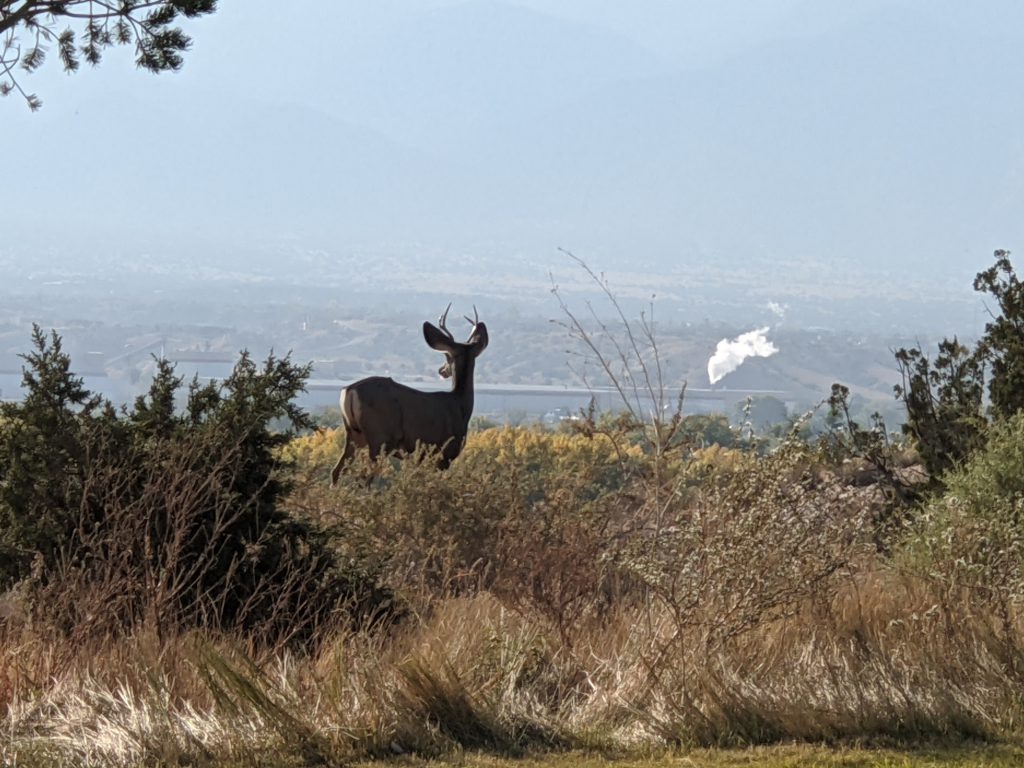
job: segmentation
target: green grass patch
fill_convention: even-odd
[[[362,762],[355,764],[356,768],[441,768],[448,765],[463,768],[705,768],[864,768],[972,768],[979,766],[998,768],[1015,768],[1024,765],[1024,747],[1012,744],[978,744],[894,749],[842,747],[835,748],[805,745],[760,747],[745,749],[704,749],[639,757],[610,757],[598,754],[577,753],[549,754],[521,759],[508,759],[482,754],[463,753],[438,760],[402,758],[391,761]]]

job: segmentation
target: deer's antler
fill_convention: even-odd
[[[440,329],[447,337],[453,341],[455,340],[453,335],[446,326],[446,321],[451,305],[450,301],[443,314],[440,316],[438,325]]]
[[[474,304],[473,308],[474,310],[474,317],[472,320],[468,315],[464,315],[464,317],[471,325],[475,326],[479,324],[479,320],[477,310]]]

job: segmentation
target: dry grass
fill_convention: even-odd
[[[888,605],[863,602],[863,589],[878,590],[923,609],[928,598],[911,584],[888,577],[886,583],[858,584],[828,617],[810,614],[787,618],[724,644],[709,655],[706,648],[676,642],[664,645],[674,626],[671,618],[623,613],[583,644],[565,647],[556,635],[485,594],[441,601],[429,617],[409,621],[403,630],[386,639],[367,633],[339,633],[313,657],[248,653],[231,640],[187,635],[157,648],[152,638],[134,637],[105,649],[78,649],[53,668],[53,647],[5,646],[5,668],[17,670],[11,679],[4,728],[9,738],[5,758],[23,764],[129,765],[340,764],[362,757],[403,754],[444,755],[471,749],[516,756],[536,749],[661,750],[671,746],[732,746],[796,739],[818,742],[994,738],[1018,732],[1020,705],[1015,684],[984,636],[943,632],[939,615],[893,616]]]
[[[730,454],[728,461],[668,462],[651,473],[638,453],[599,435],[577,444],[510,432],[473,445],[445,475],[425,465],[388,466],[370,487],[356,480],[331,495],[312,479],[290,498],[291,513],[331,525],[337,551],[401,596],[405,610],[388,623],[322,625],[315,643],[289,648],[255,635],[138,623],[131,634],[60,633],[50,624],[35,624],[31,595],[8,594],[0,636],[0,765],[341,765],[364,759],[454,756],[476,752],[525,758],[540,751],[573,752],[549,762],[589,763],[592,755],[648,754],[690,765],[853,765],[941,765],[936,755],[791,749],[773,753],[701,751],[773,743],[879,744],[964,743],[1017,737],[1022,731],[1021,626],[996,605],[898,568],[873,547],[872,498],[817,470],[808,451],[791,446],[764,458]],[[1021,752],[1008,747],[989,753],[1006,765]],[[977,765],[966,752],[955,753],[950,765]]]

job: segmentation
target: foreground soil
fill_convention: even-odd
[[[459,768],[704,768],[903,768],[973,768],[977,766],[1015,768],[1024,767],[1024,744],[965,744],[954,746],[929,746],[900,749],[852,748],[836,748],[805,746],[783,746],[720,750],[698,750],[640,757],[620,757],[574,753],[511,759],[468,753],[430,761],[414,758],[404,758],[386,762],[365,762],[356,764],[358,768],[443,768],[450,765]]]

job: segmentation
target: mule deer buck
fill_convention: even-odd
[[[367,448],[371,460],[376,460],[380,454],[395,451],[411,454],[419,446],[438,449],[438,465],[445,470],[462,450],[474,404],[473,374],[476,359],[488,345],[488,334],[485,324],[480,322],[474,306],[474,319],[466,318],[473,328],[466,343],[457,342],[445,324],[451,304],[439,318],[439,328],[428,322],[423,323],[424,339],[430,347],[445,354],[446,362],[439,370],[440,376],[452,379],[451,392],[424,392],[398,383],[387,377],[373,376],[356,382],[341,391],[340,402],[346,437],[344,452],[331,472],[331,486],[335,486],[344,467],[352,458],[357,448]]]

